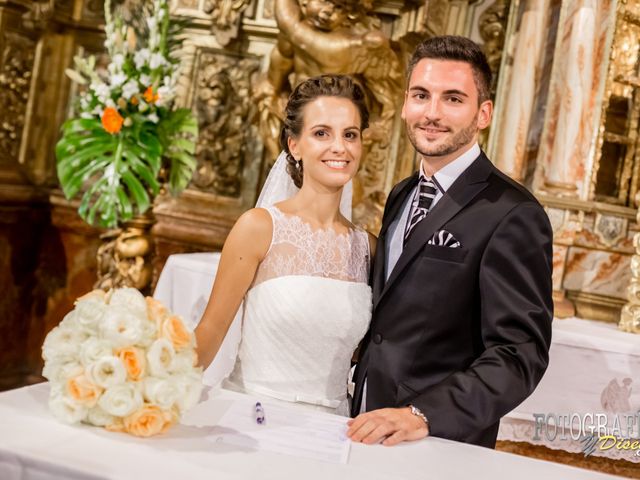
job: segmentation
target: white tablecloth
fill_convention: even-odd
[[[521,480],[561,479],[566,480],[612,479],[616,477],[436,438],[429,438],[395,447],[352,445],[348,465],[335,464],[233,446],[208,440],[208,435],[216,430],[216,422],[224,413],[234,399],[245,397],[240,394],[218,390],[209,390],[207,399],[187,414],[182,424],[157,437],[141,439],[118,433],[111,433],[96,427],[64,425],[55,420],[47,410],[48,383],[0,393],[0,479],[5,480],[29,479],[48,480],[87,478],[114,479],[190,479],[278,479],[348,479],[387,480],[422,478],[456,480],[492,480],[510,478]]]
[[[190,328],[194,329],[200,320],[208,301],[216,274],[220,253],[193,253],[191,254],[177,254],[169,256],[162,271],[153,296],[173,312],[183,317]],[[242,304],[216,357],[205,373],[205,384],[210,385],[218,385],[220,381],[230,373],[235,361],[241,334],[241,320]]]
[[[614,325],[578,319],[554,320],[552,346],[550,352],[550,365],[544,377],[533,395],[503,419],[498,439],[532,443],[576,453],[582,452],[582,446],[578,441],[555,438],[551,441],[543,435],[539,440],[534,440],[534,413],[550,414],[603,413],[602,394],[614,381],[621,388],[632,388],[628,401],[634,412],[640,410],[640,336],[619,331]],[[160,277],[154,296],[173,311],[183,316],[194,329],[206,305],[213,283],[220,253],[173,254],[168,259]],[[228,374],[233,366],[241,334],[241,313],[234,321],[217,357],[205,373],[205,384],[218,385],[221,379]],[[634,462],[640,462],[640,456],[613,448],[605,451],[596,450],[593,455],[621,458]],[[629,378],[633,384],[624,386],[624,378]]]
[[[550,433],[551,439],[542,434],[538,440],[534,439],[534,414],[607,414],[611,421],[615,413],[624,413],[629,407],[629,413],[636,413],[636,419],[640,421],[637,413],[640,409],[640,336],[620,331],[612,324],[574,318],[554,321],[549,367],[538,387],[532,395],[502,420],[498,439],[504,440],[522,441],[572,452],[582,452],[582,445],[571,438],[564,440]],[[640,457],[631,452],[612,448],[605,451],[596,450],[593,454],[640,463]]]

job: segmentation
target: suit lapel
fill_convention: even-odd
[[[374,308],[394,284],[402,272],[423,248],[425,243],[433,234],[462,209],[488,185],[487,179],[493,168],[491,163],[482,152],[479,157],[468,167],[452,185],[429,213],[424,220],[419,223],[411,234],[397,262],[380,294],[374,297]]]
[[[387,201],[388,206],[383,217],[383,223],[378,238],[378,246],[374,261],[372,283],[373,298],[375,302],[380,295],[384,287],[385,279],[386,251],[385,239],[387,230],[402,208],[407,195],[409,194],[418,182],[418,172],[405,180],[403,184],[399,184],[397,191],[394,195],[389,197]]]

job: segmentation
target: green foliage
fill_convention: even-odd
[[[72,118],[63,125],[61,139],[56,146],[57,172],[65,196],[70,199],[82,193],[79,215],[90,224],[111,228],[147,210],[160,189],[158,178],[161,167],[166,164],[169,174],[169,191],[176,196],[188,185],[196,166],[194,155],[198,130],[196,121],[190,110],[179,109],[166,114],[158,123],[153,123],[142,116],[132,115],[132,124],[113,135],[105,131],[99,119]]]

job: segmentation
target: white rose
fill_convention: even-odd
[[[156,324],[153,322],[148,320],[141,322],[142,334],[140,339],[136,345],[147,348],[155,341],[158,335],[158,330]]]
[[[191,349],[184,349],[175,355],[174,359],[170,367],[171,373],[188,373],[193,371],[196,358],[195,357],[195,352]]]
[[[53,328],[46,337],[42,347],[42,356],[45,361],[58,361],[64,363],[77,360],[79,350],[81,343],[85,341],[87,337],[87,333],[80,329],[70,326],[70,321]],[[68,314],[63,321],[67,320]]]
[[[190,373],[178,376],[174,376],[174,380],[176,385],[181,392],[177,400],[177,405],[180,412],[182,414],[199,403],[201,396],[203,387],[202,378],[202,372],[194,371]]]
[[[153,377],[147,377],[144,381],[144,396],[148,402],[157,405],[162,409],[169,410],[176,402],[181,394],[181,392],[176,383],[171,377],[165,379],[161,379]]]
[[[103,315],[107,308],[107,306],[104,301],[96,297],[91,297],[77,301],[74,312],[75,314],[74,320],[81,328],[91,334],[95,334],[97,331]]]
[[[147,305],[144,297],[136,288],[120,288],[113,292],[109,301],[109,306],[118,306],[122,307],[135,315],[145,319],[147,318]]]
[[[94,337],[93,337],[86,340],[82,345],[79,352],[80,362],[86,367],[95,362],[105,357],[109,357],[113,356],[113,350],[111,346],[107,341]]]
[[[84,370],[83,366],[77,361],[66,362],[54,361],[46,361],[43,370],[41,374],[52,383],[61,383],[65,382],[69,379],[82,374]]]
[[[100,325],[100,336],[107,341],[115,348],[120,348],[135,345],[141,338],[143,333],[142,321],[148,321],[132,313],[127,309],[119,305],[114,306],[110,305],[109,309],[105,312]]]
[[[138,388],[128,382],[124,384],[118,385],[106,389],[98,401],[98,405],[107,413],[119,417],[127,416],[141,407],[143,403],[143,398]]]
[[[80,422],[85,419],[88,411],[87,407],[80,405],[72,399],[64,394],[62,389],[52,387],[49,399],[49,407],[54,416],[61,421],[68,424],[74,424]]]
[[[157,377],[167,377],[169,374],[169,370],[175,357],[175,351],[171,342],[166,339],[162,338],[153,342],[147,353],[147,360],[151,375]]]
[[[85,421],[93,425],[97,426],[102,427],[113,424],[116,418],[105,411],[99,406],[95,406],[89,410]]]
[[[120,359],[112,355],[103,357],[87,366],[86,371],[87,378],[93,383],[103,388],[108,388],[120,385],[126,381],[127,375],[126,368]]]

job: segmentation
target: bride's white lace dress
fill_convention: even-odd
[[[276,206],[267,207],[273,221],[273,237],[268,253],[258,268],[255,279],[245,298],[241,341],[234,369],[223,385],[227,388],[292,402],[348,416],[347,385],[352,354],[368,328],[371,316],[372,302],[371,290],[367,283],[369,270],[369,245],[367,233],[360,229],[351,229],[348,234],[340,234],[330,230],[314,230],[299,217],[283,213]]]

